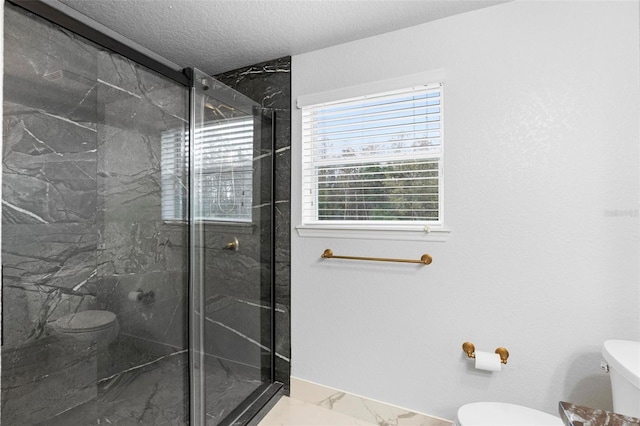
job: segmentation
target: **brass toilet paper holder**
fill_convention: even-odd
[[[462,346],[463,351],[466,353],[469,358],[475,358],[475,347],[473,343],[469,342],[464,342]],[[497,347],[494,352],[500,356],[501,362],[503,364],[507,364],[507,360],[509,356],[509,353],[507,349],[503,347]]]

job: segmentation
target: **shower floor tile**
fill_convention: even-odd
[[[346,415],[330,410],[318,406],[307,402],[286,397],[282,397],[262,420],[257,424],[260,426],[358,426],[375,425],[363,420],[350,417]]]
[[[57,426],[109,424],[126,425],[183,425],[188,411],[188,400],[185,394],[186,385],[182,379],[188,373],[186,354],[179,353],[163,357],[154,362],[138,366],[98,381],[98,397],[90,402],[74,408],[44,422],[40,425]]]
[[[186,425],[189,411],[188,394],[188,357],[186,351],[180,351],[131,368],[98,381],[98,397],[93,400],[58,415],[41,423],[42,426],[106,425],[110,424],[126,426],[131,425],[170,426]],[[207,413],[207,423],[215,424],[227,414],[252,391],[260,385],[258,381],[233,373],[225,363],[220,363],[207,366],[207,405],[211,414]]]

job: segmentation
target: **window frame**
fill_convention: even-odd
[[[439,154],[439,219],[437,223],[428,223],[424,221],[397,220],[389,221],[327,221],[317,220],[310,222],[304,219],[305,190],[309,190],[308,185],[302,181],[300,205],[301,211],[300,224],[296,226],[297,234],[303,237],[350,238],[431,241],[447,241],[450,231],[445,225],[444,192],[445,185],[444,172],[445,151],[444,146],[445,131],[444,106],[443,101],[440,121],[441,123],[442,141],[441,150]],[[297,100],[297,106],[300,111],[301,168],[302,174],[307,167],[304,156],[308,148],[302,145],[302,108],[328,103],[379,94],[414,87],[421,87],[439,85],[442,92],[445,82],[444,70],[441,69],[382,81],[375,82],[307,95],[299,96]],[[441,91],[441,100],[443,95]]]

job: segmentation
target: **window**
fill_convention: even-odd
[[[253,139],[254,126],[252,118],[243,117],[210,122],[196,129],[194,148],[194,201],[193,210],[195,219],[222,222],[252,222],[253,150]],[[162,133],[162,214],[164,220],[185,220],[188,194],[186,187],[188,156],[188,147],[182,132],[172,131]]]
[[[408,228],[424,230],[426,226],[438,226],[442,224],[443,167],[442,84],[432,84],[302,107],[303,177],[303,225],[370,228]]]

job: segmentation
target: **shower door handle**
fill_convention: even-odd
[[[239,251],[239,242],[237,238],[235,236],[234,239],[230,242],[226,244],[227,245],[222,248],[225,250]]]

